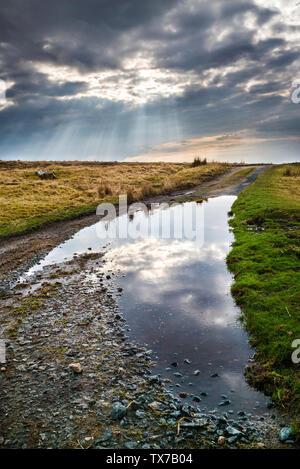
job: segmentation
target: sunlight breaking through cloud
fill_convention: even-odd
[[[40,4],[30,0],[24,3],[22,21],[18,12],[18,0],[1,5],[0,77],[7,85],[7,99],[0,109],[0,151],[4,159],[76,159],[121,160],[128,158],[157,159],[157,149],[172,142],[180,148],[182,141],[192,142],[198,138],[203,144],[198,151],[207,151],[209,156],[219,159],[253,161],[291,161],[299,158],[299,108],[291,100],[292,83],[299,77],[300,7],[294,0],[201,0],[174,0],[143,2],[139,0],[117,1],[112,4],[94,0],[74,3],[64,0]],[[234,145],[208,147],[204,141],[220,135],[237,135]],[[177,150],[172,156],[176,161],[191,157]]]

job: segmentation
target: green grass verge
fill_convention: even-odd
[[[251,343],[256,347],[258,364],[248,374],[249,381],[272,396],[276,403],[293,411],[300,418],[300,365],[294,364],[291,357],[293,352],[292,342],[300,337],[300,165],[284,165],[273,167],[267,170],[251,185],[243,191],[233,205],[232,210],[233,217],[230,221],[235,237],[232,249],[227,259],[227,263],[235,278],[232,288],[232,293],[237,303],[241,308],[245,325],[251,336]]]

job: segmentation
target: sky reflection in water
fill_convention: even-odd
[[[114,239],[106,256],[107,268],[120,273],[116,281],[124,290],[118,301],[130,328],[130,337],[151,348],[157,357],[157,365],[153,371],[173,380],[171,386],[175,392],[184,391],[198,395],[205,390],[209,396],[202,398],[201,407],[215,408],[221,401],[224,394],[233,402],[223,410],[245,410],[256,413],[267,412],[268,399],[248,386],[243,375],[244,368],[253,352],[248,345],[248,337],[237,321],[240,311],[235,305],[230,293],[232,278],[226,267],[225,260],[234,236],[229,231],[227,214],[235,198],[230,195],[210,199],[202,205],[193,202],[185,204],[187,216],[186,222],[191,223],[193,210],[197,206],[198,222],[202,225],[197,239],[161,239],[158,234],[162,224],[170,215],[169,210],[156,210],[149,213],[137,212],[129,221],[126,214],[118,218],[122,227],[140,223],[144,237],[136,239]],[[107,241],[98,239],[117,222],[113,219],[108,226],[103,221],[79,231],[74,237],[53,250],[39,265],[30,270],[38,270],[44,265],[72,258],[74,253],[86,252],[88,247],[100,252]],[[172,207],[174,219],[178,221],[182,213],[182,206]],[[184,375],[178,379],[172,374],[178,371]],[[201,370],[198,376],[193,376],[193,370]],[[146,235],[150,223],[152,235]],[[178,362],[177,368],[170,366],[171,362]],[[219,377],[211,378],[213,373],[218,373]],[[184,363],[184,359],[189,359],[191,364]]]
[[[232,278],[226,267],[225,260],[234,236],[229,231],[227,213],[236,197],[226,196],[210,199],[204,205],[204,242],[202,246],[191,240],[164,240],[156,238],[146,238],[112,247],[107,257],[111,262],[112,269],[119,269],[125,276],[118,280],[124,291],[119,303],[122,310],[131,329],[131,336],[137,339],[141,344],[146,343],[157,355],[157,365],[155,371],[181,385],[178,389],[174,385],[174,390],[197,394],[204,390],[209,394],[200,404],[212,408],[222,401],[221,395],[226,394],[233,404],[228,409],[246,409],[251,412],[256,406],[262,412],[266,411],[267,398],[249,387],[245,381],[243,372],[248,359],[253,353],[248,344],[247,335],[237,321],[239,310],[235,305],[230,293]],[[178,371],[183,374],[183,378],[177,379],[172,374]],[[173,361],[178,362],[178,367],[167,371]],[[192,374],[195,369],[200,369],[200,375],[196,377]],[[217,372],[220,376],[214,379],[210,376]],[[183,363],[187,357],[192,364]]]

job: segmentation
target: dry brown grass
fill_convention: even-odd
[[[117,203],[119,194],[128,194],[128,200],[137,200],[152,195],[192,186],[208,180],[223,173],[228,170],[228,164],[213,163],[193,168],[189,164],[169,163],[91,163],[69,162],[0,162],[0,235],[21,232],[49,221],[59,220],[93,212],[100,201],[104,200]],[[35,175],[36,169],[45,168],[56,173],[58,179],[52,180],[41,180]]]
[[[296,177],[296,178],[300,177],[300,167],[295,164],[293,165],[287,165],[284,170],[283,172],[283,176],[288,177]]]
[[[112,195],[113,193],[113,191],[110,184],[105,181],[101,181],[101,182],[98,188],[98,195],[101,199],[102,198],[108,195]]]
[[[151,183],[149,182],[144,182],[141,187],[141,196],[142,198],[146,198],[149,197],[155,193],[155,191]]]

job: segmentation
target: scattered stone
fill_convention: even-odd
[[[229,444],[233,444],[237,442],[238,441],[238,437],[237,436],[233,436],[229,438],[228,437],[228,442]]]
[[[150,402],[149,406],[151,409],[156,410],[160,408],[161,404],[155,401],[151,403]]]
[[[76,374],[78,374],[82,373],[83,369],[82,365],[79,363],[71,363],[69,366],[69,368],[73,370]]]
[[[54,171],[48,172],[50,171],[42,170],[37,170],[35,174],[41,179],[45,180],[46,179],[56,179],[57,177]]]
[[[134,442],[130,441],[132,442],[126,442],[124,445],[125,448],[130,449],[132,450],[137,448],[138,447],[138,443]]]
[[[150,376],[148,380],[150,384],[159,384],[161,380],[160,379],[157,375],[154,375]]]
[[[292,432],[292,429],[289,427],[286,427],[282,428],[282,429],[280,433],[280,441],[283,442],[284,442],[289,439],[290,436]]]
[[[219,375],[218,373],[214,373],[210,375],[211,378],[215,378],[220,376]]]
[[[194,376],[198,376],[200,373],[200,369],[199,371],[198,369],[194,371],[193,374]]]
[[[198,396],[194,396],[193,394],[192,398],[194,402],[201,402],[201,398]]]
[[[189,394],[185,392],[180,392],[179,397],[182,398],[188,398],[189,396]]]
[[[184,358],[184,363],[189,364],[191,364],[191,361],[190,360],[186,358],[185,360]]]
[[[126,414],[126,407],[122,404],[120,402],[116,402],[113,407],[110,414],[110,418],[113,420],[121,420]]]
[[[100,439],[95,442],[96,443],[100,443],[105,442],[111,440],[112,436],[112,434],[111,430],[108,429],[104,431]]]
[[[223,436],[219,436],[218,439],[218,444],[220,445],[224,445],[226,441],[226,438]]]
[[[231,426],[227,426],[226,429],[227,434],[231,436],[241,436],[242,434],[242,432],[235,428]]]
[[[227,399],[222,401],[217,405],[220,406],[227,406],[231,404],[231,401]]]

